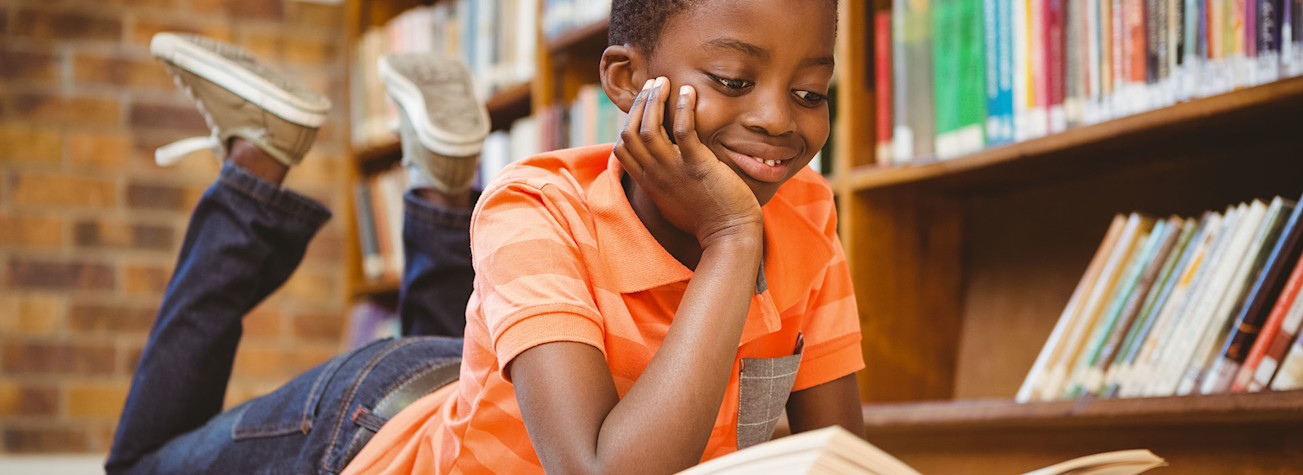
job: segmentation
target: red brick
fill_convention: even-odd
[[[87,435],[82,428],[51,427],[44,425],[35,427],[6,427],[3,432],[3,450],[7,453],[59,453],[86,452],[91,450]]]
[[[309,243],[305,257],[308,261],[314,261],[334,263],[341,263],[345,252],[345,243],[343,235],[329,227],[320,233]]]
[[[75,383],[67,386],[67,405],[68,415],[75,418],[87,418],[116,419],[123,409],[129,386],[125,384],[83,383]]]
[[[286,23],[298,26],[307,27],[318,30],[336,31],[344,27],[345,10],[339,5],[297,1],[286,4]]]
[[[23,417],[40,416],[53,416],[58,414],[59,391],[55,387],[44,385],[3,379],[0,383],[0,416],[19,416]]]
[[[176,32],[200,35],[220,41],[230,43],[232,39],[231,29],[221,24],[198,24],[192,21],[165,19],[137,18],[131,33],[131,41],[138,45],[149,45],[154,35],[163,32]]]
[[[192,131],[197,134],[202,135],[208,133],[208,128],[203,118],[194,106],[182,106],[140,103],[135,103],[130,106],[129,117],[131,127],[141,127]]]
[[[10,175],[8,181],[9,195],[12,203],[26,205],[50,205],[96,207],[101,208],[114,206],[117,201],[117,184],[109,180],[52,174],[19,172]]]
[[[165,225],[135,224],[125,223],[115,219],[109,220],[88,220],[74,223],[74,241],[78,247],[95,248],[133,249],[163,251],[172,249],[176,240],[173,227]]]
[[[60,134],[53,130],[39,128],[17,123],[5,123],[0,125],[0,162],[28,161],[56,163],[62,159],[62,148]]]
[[[58,217],[46,215],[16,215],[0,214],[0,246],[9,246],[43,248],[59,248],[62,243],[62,223]]]
[[[76,303],[71,306],[68,315],[68,328],[77,333],[123,333],[146,334],[154,323],[157,307],[151,306],[120,304],[108,304]]]
[[[68,137],[68,158],[70,163],[78,167],[85,166],[104,168],[120,168],[126,165],[134,152],[132,141],[129,135],[120,133],[71,133]]]
[[[11,341],[6,342],[3,348],[3,368],[7,374],[78,375],[103,375],[112,374],[116,368],[116,350],[109,344],[78,344],[61,341]]]
[[[11,34],[18,36],[49,40],[93,40],[116,41],[121,39],[123,26],[121,19],[68,11],[39,11],[19,9],[14,12]]]
[[[115,277],[112,267],[104,264],[85,262],[58,262],[10,257],[8,268],[8,286],[12,288],[61,290],[110,290],[114,289]]]
[[[159,266],[143,264],[127,264],[124,268],[123,291],[128,294],[151,295],[161,296],[166,289],[171,275],[171,266]]]
[[[57,58],[52,54],[46,52],[18,51],[5,46],[0,49],[0,63],[5,65],[0,71],[0,78],[12,81],[49,82],[58,80]]]
[[[301,268],[292,275],[282,288],[280,292],[304,302],[323,303],[340,301],[341,289],[337,288],[339,282],[336,273],[328,273],[316,272]]]
[[[251,338],[277,338],[281,333],[281,329],[282,313],[268,308],[264,305],[256,308],[245,316],[243,320],[243,328],[245,336]]]
[[[129,207],[137,209],[165,210],[189,212],[193,209],[203,191],[201,189],[164,185],[160,185],[141,183],[130,183],[127,187],[126,201]]]
[[[10,94],[9,100],[11,113],[26,121],[64,125],[91,126],[116,126],[121,124],[121,108],[118,101],[110,98],[89,96],[67,97],[54,94],[28,93],[26,94]]]
[[[31,335],[35,336],[55,334],[63,328],[64,314],[66,304],[62,297],[44,296],[36,294],[11,292],[0,296],[0,334],[7,335]]]
[[[314,314],[302,314],[296,315],[293,321],[294,338],[305,340],[313,340],[334,343],[343,341],[343,333],[344,319],[341,314],[329,313],[318,313]]]
[[[129,58],[118,56],[106,56],[79,54],[73,58],[73,79],[81,83],[139,87],[163,89],[170,89],[174,83],[159,63],[150,60]]]

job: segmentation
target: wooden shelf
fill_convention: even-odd
[[[1296,77],[1214,96],[1193,100],[1154,110],[1015,144],[986,150],[960,158],[923,165],[892,168],[865,166],[853,168],[837,181],[841,190],[864,191],[920,183],[955,185],[990,182],[994,180],[1013,180],[1035,175],[1047,167],[1088,167],[1115,158],[1092,153],[1118,147],[1133,141],[1155,142],[1161,137],[1180,137],[1184,140],[1201,141],[1201,131],[1239,129],[1255,126],[1259,120],[1280,117],[1279,112],[1303,107],[1303,77]]]
[[[863,410],[866,427],[869,431],[927,431],[970,428],[992,429],[997,428],[1038,427],[1047,428],[1204,425],[1213,424],[1303,423],[1303,391],[1248,393],[1120,399],[1087,399],[1047,402],[1017,403],[1008,399],[962,400],[910,403],[866,404]]]
[[[607,45],[609,28],[609,18],[567,31],[547,41],[546,49],[549,54],[556,55],[564,51],[577,50],[587,51],[596,47],[599,51]]]

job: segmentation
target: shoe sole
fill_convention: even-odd
[[[425,96],[419,87],[391,65],[387,57],[381,57],[378,61],[378,74],[386,86],[387,93],[399,104],[419,104],[421,107],[400,107],[411,115],[410,119],[420,141],[425,148],[441,155],[456,157],[473,155],[482,152],[483,141],[489,132],[489,118],[482,102],[476,101],[479,106],[477,111],[484,125],[483,130],[472,134],[454,134],[434,127],[428,117]]]
[[[151,41],[151,53],[158,58],[212,82],[286,120],[302,126],[317,128],[324,123],[331,105],[328,99],[305,97],[281,87],[241,65],[180,35],[159,32]]]

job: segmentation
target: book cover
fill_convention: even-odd
[[[891,25],[892,19],[890,10],[874,11],[873,52],[873,65],[876,121],[875,127],[876,155],[876,163],[880,165],[888,165],[893,163],[892,131],[893,127],[892,106],[893,99],[892,68],[893,64],[892,51],[893,47]]]
[[[933,88],[932,16],[929,0],[898,0],[893,3],[893,43],[899,47],[893,49],[894,90],[896,99],[893,105],[895,127],[893,131],[893,159],[900,163],[907,163],[912,160],[931,158],[935,153],[936,123],[934,119]]]
[[[1117,358],[1106,372],[1104,386],[1101,393],[1108,397],[1117,397],[1120,383],[1129,372],[1144,341],[1153,327],[1160,309],[1165,302],[1175,284],[1181,269],[1188,259],[1187,249],[1201,223],[1193,219],[1185,219],[1174,225],[1181,227],[1176,243],[1164,262],[1158,278],[1142,305],[1139,315],[1124,339]]]
[[[1264,349],[1257,368],[1254,370],[1252,379],[1247,385],[1247,391],[1257,391],[1268,386],[1291,345],[1296,338],[1303,323],[1303,299],[1297,298],[1300,292],[1297,286],[1303,286],[1303,256],[1295,263],[1290,279],[1295,287],[1293,291],[1283,294],[1273,309],[1273,313],[1280,309],[1279,315],[1272,315],[1280,319],[1279,328]]]
[[[707,461],[678,473],[682,475],[747,474],[846,474],[919,475],[918,471],[881,449],[838,426],[832,426],[776,439]],[[1165,460],[1146,449],[1132,449],[1090,454],[1029,472],[1023,475],[1132,475],[1166,465]]]
[[[1127,297],[1113,326],[1092,363],[1091,371],[1085,384],[1085,391],[1095,394],[1103,394],[1107,389],[1105,374],[1122,351],[1126,336],[1131,333],[1140,315],[1143,305],[1150,295],[1163,269],[1168,260],[1168,256],[1176,246],[1182,233],[1183,220],[1175,217],[1158,223],[1151,235],[1151,249],[1142,259],[1142,269],[1133,289]]]
[[[1042,399],[1037,389],[1048,367],[1055,366],[1062,356],[1063,340],[1065,334],[1081,316],[1084,303],[1098,281],[1099,276],[1127,224],[1127,216],[1118,213],[1113,218],[1099,246],[1051,333],[1021,386],[1015,398],[1018,402],[1027,402],[1034,398]]]
[[[1294,202],[1283,201],[1282,212],[1289,214],[1276,237],[1268,237],[1268,241],[1275,240],[1262,269],[1245,295],[1244,302],[1233,319],[1233,332],[1226,338],[1217,361],[1211,370],[1203,392],[1208,393],[1229,391],[1269,315],[1269,305],[1277,300],[1285,284],[1288,265],[1296,260],[1299,254],[1299,237],[1303,228],[1299,226],[1300,213],[1303,209]]]
[[[1081,317],[1077,319],[1061,343],[1064,345],[1062,356],[1050,366],[1039,390],[1045,400],[1059,399],[1067,391],[1069,372],[1075,368],[1089,334],[1097,324],[1099,318],[1113,293],[1136,244],[1137,239],[1141,232],[1142,216],[1133,212],[1129,217],[1116,246],[1112,250],[1101,271],[1098,283],[1094,285],[1084,304]]]
[[[1190,255],[1172,291],[1158,316],[1154,326],[1141,349],[1130,371],[1124,375],[1120,396],[1125,397],[1149,395],[1157,379],[1154,374],[1160,370],[1164,354],[1174,332],[1186,315],[1187,309],[1192,306],[1200,284],[1206,276],[1210,251],[1224,236],[1226,218],[1222,213],[1206,213],[1206,219],[1199,233],[1193,238],[1188,251]]]
[[[988,145],[993,146],[1008,144],[1014,142],[1013,95],[1013,64],[1011,14],[1010,10],[1015,0],[984,0],[985,49],[985,57],[987,106],[986,139]]]
[[[1303,340],[1298,340],[1291,345],[1279,369],[1270,384],[1271,389],[1278,391],[1294,390],[1303,388]]]
[[[1149,256],[1154,252],[1163,231],[1164,224],[1160,222],[1156,224],[1152,218],[1145,216],[1142,220],[1140,232],[1135,245],[1123,268],[1124,270],[1107,306],[1090,333],[1070,377],[1070,383],[1064,397],[1075,398],[1084,394],[1091,386],[1091,380],[1104,344],[1117,322],[1121,311],[1131,293],[1135,291],[1137,282]]]
[[[1212,272],[1200,291],[1197,303],[1172,341],[1171,350],[1167,356],[1166,370],[1160,375],[1159,394],[1188,394],[1193,387],[1192,376],[1200,370],[1196,355],[1210,331],[1216,331],[1213,327],[1218,308],[1229,293],[1228,289],[1244,258],[1252,238],[1266,212],[1266,204],[1256,200],[1250,205],[1242,205],[1245,210],[1242,217],[1237,221],[1224,245],[1215,250],[1211,258]]]
[[[1278,237],[1291,208],[1286,212],[1284,200],[1278,196],[1268,205],[1264,215],[1251,229],[1250,240],[1240,258],[1221,298],[1210,319],[1207,327],[1194,351],[1190,365],[1179,389],[1182,394],[1202,392],[1210,370],[1219,354],[1221,343],[1227,339],[1231,332],[1233,324],[1232,316],[1238,312],[1238,306],[1243,305],[1249,288],[1263,267],[1270,251]],[[1255,205],[1262,202],[1255,200]]]

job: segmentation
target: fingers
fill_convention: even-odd
[[[701,143],[695,129],[695,121],[696,93],[694,88],[689,85],[685,85],[680,88],[678,96],[675,102],[675,119],[672,125],[675,140],[681,148],[700,147]]]
[[[677,153],[670,142],[669,137],[664,128],[665,106],[666,101],[669,96],[669,80],[664,77],[656,78],[648,95],[639,130],[639,136],[650,152],[659,162],[676,158]]]
[[[614,149],[615,154],[625,169],[635,176],[640,176],[645,161],[653,160],[648,152],[639,135],[639,131],[649,92],[653,83],[652,79],[648,80],[636,98],[630,109],[624,126],[621,131]]]

